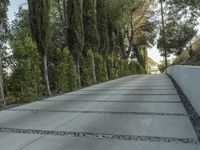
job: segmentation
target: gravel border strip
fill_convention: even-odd
[[[93,87],[93,88],[98,89],[96,88],[109,87],[150,87],[154,86],[159,87],[159,86],[163,87],[161,86],[166,87],[174,87],[173,84],[167,85],[143,85],[139,84],[141,85],[101,85]],[[88,88],[90,87],[85,87]]]
[[[147,115],[162,116],[187,116],[187,114],[177,113],[159,113],[151,112],[153,113],[145,112],[119,112],[103,111],[72,111],[68,110],[70,111],[66,110],[44,110],[28,109],[9,109],[5,111],[21,111],[36,112],[47,112],[62,113],[76,113],[91,114],[106,114],[121,115]]]
[[[98,87],[147,87],[158,86],[156,87],[161,86],[168,86],[173,87],[173,84],[143,84],[129,85],[114,85],[104,84],[106,85],[101,85]],[[96,87],[98,86],[94,87],[94,88],[98,88]]]
[[[84,93],[77,94],[79,93],[75,94],[69,93],[64,96],[77,96],[84,95],[82,96],[86,95],[84,96],[95,95],[93,96],[100,95],[98,96],[105,95],[123,95],[124,96],[131,95],[135,96],[133,95],[143,95],[141,96],[146,95],[151,96],[151,95],[155,96],[159,95],[158,96],[174,95],[178,95],[176,94],[167,94],[163,93],[159,94],[144,94],[146,93],[138,94],[120,94],[116,93],[110,94],[94,94],[96,93],[92,94],[82,94]]]
[[[90,92],[95,91],[176,91],[176,89],[89,89],[91,90],[87,89],[83,89],[79,91],[92,91]]]
[[[193,126],[196,133],[197,137],[200,143],[200,115],[196,112],[194,108],[187,97],[183,92],[179,85],[176,82],[170,75],[168,75],[175,87],[184,106],[187,112],[191,122]]]
[[[118,101],[112,100],[114,101],[110,100],[62,100],[50,99],[52,100],[48,100],[38,101],[41,102],[94,102],[94,103],[98,102],[102,103],[100,102],[105,103],[113,103],[111,102],[116,103],[124,103],[122,102],[127,103],[181,103],[181,101],[137,101],[131,100],[133,101],[129,100],[124,101],[120,100]]]
[[[104,139],[108,139],[119,140],[141,142],[141,141],[146,142],[157,142],[170,143],[189,144],[198,144],[199,146],[199,141],[194,139],[184,138],[180,138],[164,137],[148,136],[144,136],[126,135],[110,134],[98,133],[80,132],[61,131],[43,130],[24,129],[6,128],[0,128],[0,132],[5,133],[9,133],[28,134],[36,134],[43,135],[60,136],[79,137],[89,138]]]

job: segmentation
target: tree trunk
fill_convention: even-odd
[[[77,62],[76,67],[77,65],[77,70],[78,82],[78,86],[80,90],[81,86],[81,82],[80,71],[80,55],[78,53],[77,57],[77,61],[75,62]]]
[[[192,47],[192,42],[190,40],[189,47],[186,46],[188,50],[189,55],[192,57],[194,55],[194,51]]]
[[[24,89],[22,85],[21,90],[21,94],[24,98],[25,93],[24,95]]]
[[[1,56],[1,50],[0,52],[0,104],[4,105],[5,107],[6,105],[6,103],[4,95],[3,81],[2,70],[2,63],[1,58],[2,54]]]
[[[108,81],[108,74],[107,63],[105,59],[104,61],[104,66],[106,73],[106,81]]]
[[[5,107],[6,105],[6,103],[4,95],[3,82],[2,76],[2,72],[0,72],[1,76],[0,74],[0,103],[4,105]]]
[[[29,14],[30,24],[32,36],[33,40],[36,42],[41,59],[40,61],[41,65],[40,65],[42,73],[43,80],[46,88],[46,95],[49,96],[51,95],[51,91],[50,90],[48,74],[47,61],[46,55],[50,39],[50,18],[49,14],[50,10],[50,0],[28,0]]]
[[[38,89],[37,82],[35,76],[32,77],[34,77],[35,89],[35,96],[38,101],[39,99]]]
[[[47,96],[51,96],[51,94],[49,82],[48,74],[47,59],[46,54],[44,54],[42,58],[42,62],[41,67],[43,78],[46,89],[46,94]]]
[[[64,83],[64,76],[62,71],[61,80],[61,90],[60,94],[64,92],[64,86],[63,81]]]
[[[93,80],[94,84],[97,84],[96,74],[95,63],[95,53],[93,56],[92,64],[93,76]]]

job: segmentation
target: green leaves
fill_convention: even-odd
[[[82,86],[84,87],[89,86],[93,84],[93,73],[92,62],[94,58],[93,53],[91,50],[87,50],[86,54],[83,54],[81,57],[80,62],[81,70],[80,68],[81,74],[81,78]]]
[[[194,38],[198,31],[194,28],[197,24],[197,18],[199,11],[197,7],[199,7],[200,6],[199,2],[197,5],[197,1],[193,1],[189,0],[188,1],[184,0],[177,1],[173,0],[166,0],[165,3],[166,16],[165,19],[165,32],[166,36],[164,40],[163,38],[163,34],[162,30],[160,33],[160,37],[158,40],[158,46],[163,56],[164,46],[168,54],[171,54],[180,55],[188,44]]]
[[[166,47],[166,49],[170,55],[171,54],[180,55],[189,42],[191,41],[196,34],[197,32],[194,27],[195,26],[188,24],[190,23],[181,24],[177,22],[168,22],[165,26],[166,37],[165,41]],[[161,37],[158,41],[158,47],[162,52],[163,46],[162,35],[161,33]]]
[[[91,49],[92,50],[95,52],[98,52],[100,43],[98,30],[97,28],[97,24],[96,7],[96,1],[94,0],[83,0],[83,16],[84,34],[85,50]]]
[[[50,28],[50,14],[49,16],[50,10],[50,0],[28,0],[29,12],[30,23],[32,36],[33,40],[36,42],[38,49],[39,54],[41,58],[41,71],[43,76],[44,84],[46,89],[46,93],[49,97],[51,95],[51,91],[50,88],[48,75],[47,56],[47,52],[49,45],[51,35]]]
[[[12,64],[13,63],[11,70],[12,68],[12,73],[9,81],[13,83],[9,85],[12,90],[10,90],[10,91],[15,98],[25,102],[32,101],[30,100],[36,99],[42,95],[43,95],[44,89],[43,85],[41,83],[42,80],[39,65],[39,55],[38,53],[36,44],[34,43],[30,37],[25,37],[24,39],[16,40],[12,42],[13,56]]]
[[[72,91],[76,89],[77,89],[77,79],[76,68],[74,63],[73,58],[70,52],[67,48],[65,48],[62,50],[58,48],[57,47],[55,54],[55,58],[56,60],[54,69],[55,69],[54,73],[55,79],[54,77],[54,81],[56,85],[55,87],[57,92],[62,91],[60,92]]]
[[[105,82],[106,81],[106,77],[107,73],[106,71],[104,61],[105,63],[103,56],[97,53],[95,55],[95,60],[96,66],[95,64],[96,70],[96,75],[97,81],[98,83]]]
[[[108,21],[107,0],[97,0],[97,23],[98,29],[100,40],[100,44],[99,53],[105,56],[106,54],[107,56],[110,47],[109,46],[108,28]]]
[[[68,25],[68,34],[69,36],[67,37],[68,41],[68,43],[67,43],[70,50],[76,59],[77,59],[77,55],[81,53],[83,49],[84,43],[83,26],[82,9],[81,0],[68,0],[67,3],[67,7]]]
[[[12,24],[11,31],[10,42],[12,54],[11,57],[11,63],[9,66],[12,70],[9,76],[5,76],[6,82],[6,96],[14,101],[23,102],[27,102],[40,97],[44,95],[46,87],[46,93],[50,95],[50,86],[53,93],[61,93],[75,90],[79,87],[89,86],[97,82],[103,82],[107,80],[132,74],[141,73],[145,73],[146,65],[146,47],[152,45],[155,37],[154,31],[155,26],[151,19],[152,11],[153,1],[149,0],[81,0],[28,0],[29,10],[21,9]],[[137,57],[138,62],[130,62],[131,54]],[[50,79],[48,82],[48,75]]]

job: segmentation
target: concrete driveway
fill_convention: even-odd
[[[138,75],[136,76],[131,76],[111,81],[86,88],[59,96],[50,98],[40,101],[3,111],[0,112],[0,150],[199,150],[200,148],[198,140],[193,127],[177,92],[169,78],[165,75]]]

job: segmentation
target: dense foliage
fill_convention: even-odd
[[[199,17],[200,11],[200,5],[198,1],[196,0],[183,0],[179,1],[173,0],[165,0],[164,7],[165,12],[164,17],[164,33],[161,29],[159,40],[158,38],[158,47],[162,55],[164,55],[166,49],[167,55],[173,54],[179,56],[184,50],[188,45],[190,45],[193,39],[197,33],[197,31],[195,28],[197,24],[197,18]],[[191,51],[191,49],[187,49],[189,50]],[[188,53],[192,54],[192,52]]]
[[[5,43],[6,43],[8,36],[8,32],[7,19],[7,15],[9,0],[2,0],[0,3],[0,103],[3,103],[5,104],[4,92],[3,83],[3,72],[5,68],[4,67],[4,61],[5,61],[4,59],[7,52],[6,51],[7,48]],[[1,104],[0,105],[1,107]]]
[[[35,100],[43,96],[75,90],[79,88],[129,75],[141,73],[145,73],[147,68],[147,47],[153,45],[155,34],[155,21],[153,20],[154,4],[154,0],[122,0],[56,0],[28,0],[28,9],[20,8],[15,20],[11,24],[9,40],[9,44],[11,48],[11,53],[3,56],[5,68],[9,68],[10,71],[4,71],[4,89],[7,103],[21,103]]]

